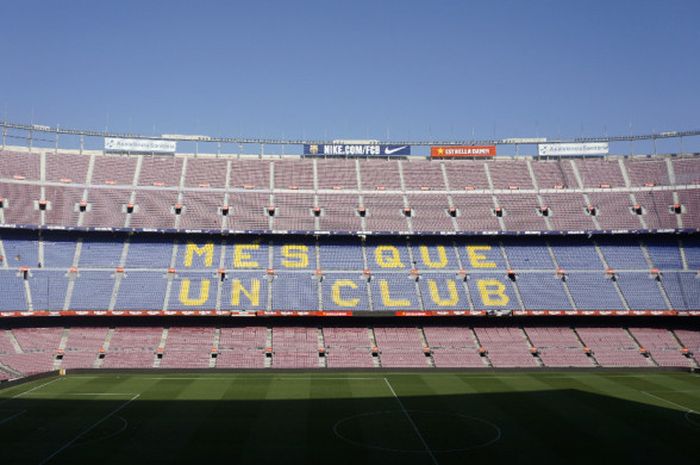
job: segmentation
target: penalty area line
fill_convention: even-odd
[[[0,405],[2,405],[14,399],[16,399],[49,385],[55,382],[59,381],[64,378],[57,378],[48,382],[22,392],[2,401],[0,401]]]
[[[674,406],[685,411],[684,416],[685,420],[690,424],[694,426],[700,426],[699,424],[691,419],[690,414],[698,414],[698,412],[694,410],[682,405],[664,398],[651,393],[647,391],[639,391],[646,395]]]
[[[436,457],[424,438],[420,431],[399,397],[396,393],[388,378],[384,377],[384,381],[399,405],[404,414],[414,430],[418,438],[419,438],[425,449],[425,450],[430,457],[432,461],[435,465],[440,465]]]
[[[77,435],[39,463],[39,465],[46,464],[56,456],[72,445],[83,436],[123,409],[141,396],[137,394],[130,399],[123,403],[89,427],[83,430]]]

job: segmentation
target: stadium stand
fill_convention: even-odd
[[[700,310],[700,156],[561,158],[512,157],[483,160],[333,159],[288,157],[139,156],[38,150],[2,150],[0,168],[0,322],[5,322],[0,339],[0,381],[56,369],[183,368],[380,368],[697,367],[700,344],[696,330],[655,325],[529,324],[477,320],[484,316],[696,315]],[[176,318],[188,316],[379,316],[380,320],[350,324],[321,323],[228,325],[215,317],[210,324],[180,324],[106,324],[89,319],[103,316],[157,315]],[[44,315],[86,318],[73,325],[16,324],[11,317]],[[397,323],[395,316],[467,316],[466,323]]]

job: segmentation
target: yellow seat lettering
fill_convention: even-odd
[[[289,268],[305,268],[309,265],[308,246],[304,245],[284,245],[281,250],[281,253],[284,258],[281,261],[282,266]]]
[[[506,286],[501,282],[495,279],[481,279],[477,281],[477,287],[479,291],[481,299],[484,305],[489,306],[504,306],[508,304],[510,300],[508,296],[505,292]]]
[[[488,257],[484,254],[479,252],[485,251],[489,251],[493,248],[489,245],[471,245],[466,247],[468,256],[470,263],[473,268],[497,268],[496,262],[488,261]]]
[[[251,251],[255,251],[259,250],[260,246],[259,244],[236,244],[234,247],[234,268],[259,268],[258,262],[252,259]]]
[[[437,306],[446,307],[454,306],[460,301],[455,282],[452,280],[446,280],[447,288],[449,296],[446,298],[441,297],[438,288],[436,281],[428,278],[427,283],[431,299]]]
[[[200,280],[199,296],[195,298],[190,297],[191,280],[187,278],[181,280],[179,296],[180,303],[187,306],[199,306],[204,304],[209,299],[210,280],[206,279]]]
[[[421,245],[419,248],[422,260],[425,265],[430,268],[437,269],[445,268],[447,266],[448,262],[446,251],[444,246],[437,246],[436,249],[438,257],[437,256],[437,261],[433,261],[430,255],[430,252],[427,246]]]
[[[204,260],[205,266],[210,267],[213,263],[214,247],[214,243],[208,243],[200,247],[196,244],[192,243],[188,243],[186,247],[184,265],[187,269],[191,267],[195,253],[198,257],[202,257],[204,254]]]
[[[354,281],[346,279],[339,279],[334,282],[331,288],[331,294],[332,300],[337,306],[344,307],[355,307],[359,304],[360,300],[359,298],[355,298],[347,299],[343,298],[341,292],[342,288],[357,289],[358,285]]]
[[[391,297],[388,282],[385,280],[379,280],[379,284],[382,301],[384,306],[389,307],[407,307],[411,305],[411,302],[407,299],[395,299]]]
[[[239,279],[235,279],[232,281],[231,304],[232,306],[236,307],[240,306],[241,298],[242,293],[248,300],[252,306],[259,306],[260,294],[260,280],[256,279],[252,279],[250,283],[250,290],[244,287]]]
[[[401,261],[400,253],[397,247],[388,245],[378,246],[375,249],[375,260],[378,265],[383,268],[404,268],[404,265]]]

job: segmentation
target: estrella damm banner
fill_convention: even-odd
[[[431,158],[469,158],[492,157],[496,155],[496,146],[493,145],[489,146],[435,146],[431,147]]]

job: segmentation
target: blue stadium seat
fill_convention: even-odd
[[[510,238],[503,241],[507,256],[509,260],[511,267],[516,270],[539,269],[555,270],[555,266],[547,249],[546,244],[541,240],[534,241],[523,239]]]
[[[272,281],[272,310],[319,310],[318,295],[318,279],[311,273],[303,272],[299,273],[285,272],[278,272]]]
[[[616,237],[597,237],[596,241],[600,248],[607,262],[609,267],[615,270],[648,270],[650,267],[644,256],[638,241],[627,237],[622,238]]]
[[[617,274],[617,281],[621,291],[631,309],[666,310],[668,309],[657,283],[648,273],[622,272]]]
[[[78,268],[105,268],[113,270],[118,266],[123,247],[123,240],[117,239],[110,240],[105,238],[95,238],[85,235],[83,238]]]
[[[362,253],[361,244],[358,238],[322,238],[319,240],[320,250],[320,266],[322,270],[339,270],[337,271],[356,270],[360,271],[365,268]]]
[[[666,236],[658,235],[653,237],[645,238],[644,240],[652,262],[653,266],[661,270],[668,269],[679,270],[683,268],[680,251],[677,238],[674,236]]]
[[[519,273],[517,276],[517,284],[526,310],[572,310],[571,304],[567,298],[562,280],[553,273]]]
[[[38,252],[38,239],[34,233],[25,233],[20,235],[15,232],[3,232],[0,237],[3,242],[5,253],[5,261],[9,267],[24,267],[37,268],[39,263]]]
[[[103,271],[81,271],[76,279],[69,308],[73,310],[104,310],[108,309],[115,282],[114,275],[114,270],[107,270]]]
[[[61,310],[63,309],[66,292],[68,285],[67,271],[58,271],[32,270],[30,279],[28,280],[30,287],[33,306],[34,310]]]
[[[169,268],[172,254],[172,242],[164,242],[163,239],[151,238],[146,238],[135,236],[130,239],[129,248],[125,268],[159,268],[164,269]]]
[[[604,266],[597,254],[591,241],[586,239],[574,238],[558,238],[550,240],[556,258],[560,268],[567,270],[604,270]]]
[[[688,269],[697,271],[700,270],[700,240],[696,237],[680,237],[683,244],[686,258],[688,266]]]
[[[155,309],[159,310],[163,308],[167,281],[165,275],[162,271],[147,272],[126,271],[121,280],[115,308],[120,309]]]
[[[604,275],[601,271],[596,272],[582,273],[570,273],[567,278],[567,283],[571,294],[578,310],[623,310],[624,306],[616,291],[612,280]]]
[[[66,235],[47,234],[43,236],[44,246],[44,260],[43,267],[69,269],[72,265],[76,247],[76,242],[73,237]]]
[[[4,311],[13,310],[18,311],[27,310],[27,306],[24,287],[24,283],[22,278],[18,276],[18,272],[15,270],[10,270],[0,269],[0,294],[3,298],[0,298],[0,311]]]
[[[694,272],[665,272],[662,277],[662,283],[674,310],[698,310],[700,307],[700,277]]]

